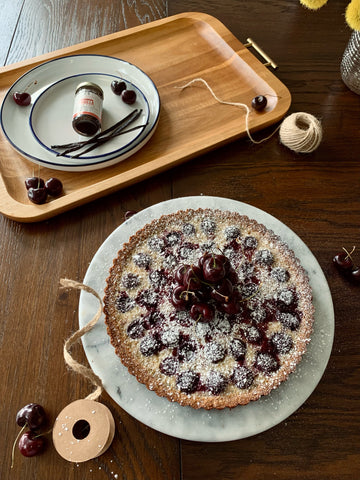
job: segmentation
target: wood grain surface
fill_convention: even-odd
[[[105,55],[123,60],[139,67],[156,85],[160,100],[159,115],[161,119],[146,146],[126,160],[109,167],[74,175],[74,171],[58,173],[59,178],[66,186],[65,194],[40,206],[30,203],[22,186],[25,178],[38,169],[16,151],[5,137],[0,138],[0,167],[2,174],[0,181],[0,212],[12,219],[27,222],[43,220],[135,183],[246,135],[247,127],[253,132],[276,123],[284,117],[291,103],[291,95],[285,85],[267,68],[213,16],[200,13],[190,12],[169,17],[74,46],[36,57],[31,61],[20,62],[5,69],[0,80],[0,101],[5,96],[13,82],[38,65],[69,55]],[[269,98],[266,109],[260,113],[250,109],[247,116],[243,105],[251,104],[252,98],[262,91],[268,92]],[[223,98],[219,101],[230,101],[236,104],[231,107],[219,105],[215,92]],[[180,89],[194,78],[202,80],[190,88]],[[10,95],[5,101],[6,109],[13,109],[13,100]],[[36,74],[37,88],[41,88],[41,73],[32,73],[32,79]],[[42,175],[50,177],[53,172],[45,167],[41,168]],[[12,139],[14,133],[8,124],[5,129]],[[176,57],[168,52],[177,51]],[[23,122],[28,122],[27,112]],[[58,132],[58,143],[62,143]],[[54,62],[52,72],[57,67]]]
[[[280,144],[278,136],[260,145],[254,145],[245,137],[165,172],[45,221],[26,225],[0,216],[0,399],[1,450],[0,475],[1,480],[87,480],[91,479],[162,480],[236,479],[253,480],[355,480],[360,477],[360,426],[359,285],[350,284],[332,265],[332,256],[343,248],[355,245],[354,262],[360,265],[360,173],[359,96],[348,90],[342,82],[339,68],[341,57],[351,33],[343,20],[347,1],[331,1],[317,13],[306,10],[296,1],[192,0],[124,0],[42,0],[0,0],[0,62],[6,65],[170,15],[191,11],[205,12],[218,18],[242,43],[251,35],[279,65],[276,75],[292,94],[291,112],[304,111],[316,115],[322,122],[324,134],[320,147],[310,155],[295,154]],[[62,348],[64,340],[78,328],[78,293],[59,289],[59,279],[65,277],[81,281],[95,252],[111,232],[121,223],[127,210],[140,210],[161,201],[182,196],[199,194],[224,196],[251,204],[272,214],[296,232],[314,253],[326,276],[332,293],[335,311],[335,338],[332,354],[323,378],[309,399],[287,420],[267,431],[250,438],[220,444],[184,441],[160,433],[140,423],[117,406],[105,392],[100,400],[110,408],[115,418],[116,432],[114,442],[105,454],[84,464],[72,464],[63,460],[52,447],[50,437],[46,451],[38,457],[26,458],[15,452],[14,468],[10,469],[12,444],[19,430],[15,422],[16,413],[25,403],[38,402],[45,407],[52,422],[65,405],[88,394],[92,388],[85,380],[67,370],[63,361]],[[81,346],[74,348],[75,358],[86,363]],[[258,139],[272,132],[270,128],[256,133]]]

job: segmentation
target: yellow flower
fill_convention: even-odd
[[[300,3],[312,10],[317,10],[327,3],[327,0],[300,0]]]
[[[352,0],[348,6],[346,10],[346,12],[345,17],[347,22],[350,27],[351,28],[355,30],[360,30],[360,0]]]
[[[360,0],[352,0],[349,4],[346,9],[345,15],[346,21],[350,28],[356,30],[360,30]],[[312,10],[317,10],[326,4],[328,0],[300,0],[300,3],[306,7]]]

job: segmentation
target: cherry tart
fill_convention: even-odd
[[[194,408],[219,409],[246,404],[268,394],[293,372],[304,354],[311,335],[314,312],[312,293],[307,274],[293,252],[278,236],[254,220],[234,212],[206,209],[189,210],[161,216],[143,227],[122,247],[110,270],[104,297],[104,310],[107,329],[116,353],[132,375],[160,396]]]

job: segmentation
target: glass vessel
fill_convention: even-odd
[[[353,31],[347,46],[344,52],[342,59],[340,68],[341,76],[343,81],[349,89],[358,94],[360,94],[360,31]]]

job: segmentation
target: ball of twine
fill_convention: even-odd
[[[309,153],[314,151],[319,145],[322,139],[322,127],[320,121],[312,115],[304,112],[298,112],[290,115],[284,119],[280,127],[279,134],[281,143],[290,149],[298,153]]]

